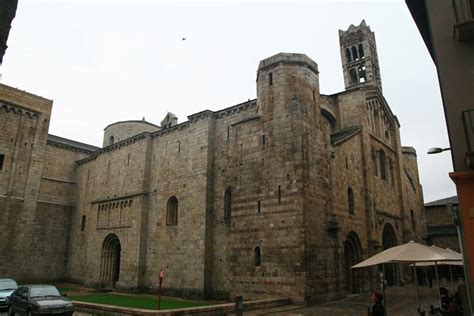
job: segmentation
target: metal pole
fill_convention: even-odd
[[[453,295],[454,295],[455,291],[454,282],[452,270],[452,266],[450,263],[449,267],[451,280]]]
[[[235,299],[235,315],[238,316],[243,316],[243,296],[236,296]]]
[[[417,310],[419,310],[420,306],[419,300],[419,296],[417,284],[418,280],[417,278],[416,263],[413,263],[414,275],[414,279],[415,279],[414,283],[415,283],[416,296],[417,306]]]
[[[159,286],[158,292],[158,296],[157,309],[160,310],[161,300],[161,283]]]
[[[437,285],[437,289],[439,301],[440,310],[442,307],[440,292],[439,280],[438,273],[438,268],[437,261],[435,261],[435,270]]]
[[[387,301],[385,291],[385,264],[383,264],[382,267],[383,271],[381,277],[381,286],[383,298],[383,303],[385,316],[387,316]]]
[[[158,310],[160,310],[161,304],[161,300],[162,284],[164,276],[164,273],[162,269],[160,269],[159,274],[159,280],[158,297],[158,307],[157,305]]]

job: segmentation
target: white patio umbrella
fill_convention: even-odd
[[[452,259],[431,247],[414,242],[413,240],[408,243],[393,247],[385,250],[351,267],[354,268],[358,268],[371,266],[386,263],[395,263],[400,262],[413,263],[424,262],[447,261],[456,261],[460,259]]]
[[[455,291],[454,286],[454,282],[452,270],[452,266],[462,266],[463,264],[462,258],[462,254],[448,248],[444,249],[433,245],[431,247],[445,256],[451,260],[457,260],[455,261],[444,261],[426,262],[416,263],[416,266],[420,267],[431,266],[435,266],[435,270],[437,282],[437,286],[439,289],[438,266],[441,265],[449,265],[450,275],[452,288],[453,292]]]
[[[458,261],[459,259],[454,259],[453,254],[448,254],[435,248],[431,247],[411,241],[408,243],[393,247],[385,250],[351,267],[354,268],[361,268],[386,263],[412,263],[416,264],[424,262],[437,262]],[[416,278],[416,266],[415,268],[415,285],[417,302],[417,306],[419,309],[419,302]],[[441,299],[438,290],[438,297],[441,307]]]

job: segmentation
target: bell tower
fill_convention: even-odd
[[[346,31],[339,30],[339,35],[341,58],[342,63],[345,87],[346,90],[363,85],[371,85],[377,87],[382,91],[382,85],[374,32],[372,32],[363,19],[359,26],[350,25]]]

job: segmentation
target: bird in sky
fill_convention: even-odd
[[[185,41],[186,39],[186,37],[184,37],[183,36],[182,41]]]

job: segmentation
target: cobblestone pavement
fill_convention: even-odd
[[[263,310],[244,312],[244,316],[261,316],[265,315],[286,316],[357,316],[364,316],[368,314],[368,307],[372,305],[371,300],[371,292],[359,295],[354,295],[348,298],[336,301],[309,307],[303,307],[294,305],[290,305]],[[412,286],[404,286],[402,287],[391,287],[386,291],[387,307],[387,316],[413,316],[417,315],[416,308],[416,301],[415,288]],[[423,287],[419,287],[420,306],[422,310],[429,311],[430,305],[439,306],[436,290],[433,288]]]

